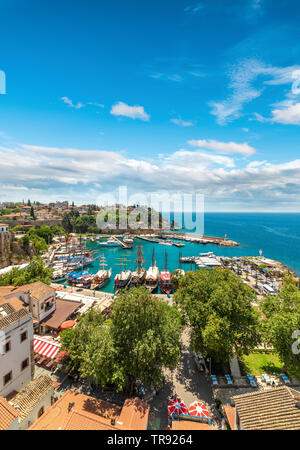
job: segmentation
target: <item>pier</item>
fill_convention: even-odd
[[[112,238],[113,239],[118,242],[123,249],[131,249],[132,247],[127,245],[116,237],[117,236],[111,236]]]
[[[207,236],[202,235],[196,235],[192,233],[168,233],[164,232],[163,236],[169,239],[174,239],[192,242],[202,244],[211,244],[230,247],[239,246],[240,244],[225,237],[224,238]]]

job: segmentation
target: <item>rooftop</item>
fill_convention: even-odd
[[[147,429],[148,415],[150,407],[139,399],[127,399],[124,404],[123,408],[114,404],[110,403],[88,396],[70,391],[68,391],[45,412],[35,423],[31,425],[30,430],[56,430],[60,429],[65,430],[114,430]]]
[[[27,316],[31,318],[31,314],[24,308],[21,309],[17,311],[8,303],[4,303],[0,306],[2,313],[1,315],[0,313],[0,330],[5,328],[17,322],[23,318],[27,317]]]
[[[25,307],[24,302],[17,297],[13,297],[8,299],[2,298],[0,296],[0,306],[4,304],[4,303],[8,303],[17,311]]]
[[[8,401],[0,395],[0,430],[7,430],[12,424],[18,416],[18,412],[14,407],[10,405]]]
[[[300,392],[286,386],[281,387],[237,396],[233,397],[238,414],[243,427],[246,430],[300,430],[300,410],[295,404],[300,402]]]
[[[172,423],[172,430],[214,430],[214,427],[209,425],[210,424],[199,421],[195,421],[187,419],[183,420],[179,419],[181,420],[173,420]]]
[[[67,301],[58,299],[56,301],[56,308],[54,312],[49,315],[51,316],[49,316],[41,322],[42,324],[47,326],[56,330],[58,330],[61,324],[69,318],[69,316],[82,306],[81,303],[71,301]]]
[[[41,375],[41,376],[33,380],[20,391],[12,400],[14,405],[18,406],[19,416],[21,421],[25,419],[31,412],[49,392],[53,390],[53,382],[49,375]]]
[[[49,295],[54,295],[55,293],[55,289],[48,285],[42,282],[38,281],[36,282],[21,286],[19,289],[24,291],[25,292],[30,291],[32,297],[39,301],[40,301]]]

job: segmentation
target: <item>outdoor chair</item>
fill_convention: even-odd
[[[226,374],[225,377],[228,385],[232,385],[233,383],[232,379],[231,379],[230,375]]]
[[[213,385],[218,385],[217,377],[215,375],[211,375],[211,378]]]
[[[252,375],[247,375],[247,377],[249,381],[251,386],[253,387],[257,387],[257,384],[254,379]]]
[[[280,376],[284,383],[285,384],[291,384],[290,380],[289,379],[285,373],[281,373]]]
[[[271,384],[271,381],[268,375],[266,374],[262,374],[262,376],[263,380],[267,383],[265,384]]]

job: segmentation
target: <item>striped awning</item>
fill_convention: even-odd
[[[50,338],[43,337],[36,335],[34,335],[34,353],[38,356],[42,357],[48,360],[54,360],[59,352],[60,351],[61,343],[58,342]]]

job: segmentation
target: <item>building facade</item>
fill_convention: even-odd
[[[33,328],[32,315],[24,308],[16,310],[8,303],[4,303],[0,305],[0,395],[5,397],[15,391],[19,391],[33,379],[34,372],[33,337]]]

